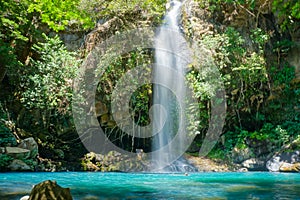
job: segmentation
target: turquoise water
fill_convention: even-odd
[[[251,173],[194,173],[184,177],[184,174],[152,174],[118,173],[59,172],[55,173],[0,173],[0,200],[11,199],[18,199],[22,196],[29,194],[33,185],[46,180],[56,180],[60,186],[71,188],[71,192],[74,199],[148,199],[300,199],[300,174],[272,173],[255,172]]]

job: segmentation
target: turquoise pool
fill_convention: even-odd
[[[18,199],[24,195],[29,194],[33,185],[46,180],[56,180],[60,186],[71,188],[71,192],[74,199],[148,199],[300,199],[300,174],[276,173],[259,172],[239,173],[194,173],[187,176],[183,174],[158,174],[136,173],[102,173],[96,172],[92,173],[84,172],[67,172],[45,173],[0,173],[0,200],[10,199]]]

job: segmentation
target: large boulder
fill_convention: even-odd
[[[18,146],[20,148],[26,149],[30,151],[30,153],[29,157],[32,158],[36,158],[38,154],[38,145],[36,141],[35,142],[34,138],[30,137],[31,138],[27,138],[23,140],[22,140]]]
[[[30,200],[71,200],[73,199],[71,195],[70,190],[69,188],[63,188],[56,183],[55,181],[48,180],[35,185],[31,192],[29,199]]]
[[[17,159],[23,159],[21,160],[28,159],[30,156],[30,150],[17,147],[6,147],[5,149],[5,153],[10,156]]]
[[[280,160],[280,157],[278,156],[276,156],[266,162],[266,167],[269,171],[274,172],[278,172],[280,167],[282,163]]]
[[[276,172],[280,171],[280,167],[285,163],[291,163],[289,164],[299,163],[300,161],[300,152],[298,151],[294,151],[296,152],[284,152],[274,156],[266,162],[266,167],[269,171]]]
[[[252,159],[248,159],[241,163],[242,167],[246,168],[250,171],[265,171],[266,169],[265,165],[265,161],[260,159],[254,158],[250,158]]]
[[[16,159],[14,160],[8,165],[8,169],[11,171],[31,171],[31,169],[26,163],[21,160]]]
[[[282,163],[279,169],[280,172],[300,172],[300,163],[292,163],[294,164],[288,163]]]

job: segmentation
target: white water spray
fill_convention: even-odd
[[[171,7],[165,16],[163,25],[158,30],[155,42],[155,59],[156,65],[154,69],[154,79],[159,81],[157,82],[164,82],[168,85],[173,85],[173,90],[172,91],[168,88],[158,84],[154,85],[153,92],[153,105],[160,105],[160,109],[153,110],[154,126],[159,126],[163,123],[163,127],[153,139],[153,143],[152,147],[154,150],[163,149],[163,153],[154,154],[153,159],[152,159],[155,164],[158,171],[174,170],[174,166],[169,165],[179,158],[173,157],[174,151],[184,149],[186,129],[184,121],[185,121],[185,105],[184,100],[186,93],[186,89],[184,77],[184,69],[188,63],[184,55],[186,47],[186,42],[182,34],[180,34],[180,26],[179,22],[180,18],[182,3],[174,0],[170,2]],[[179,139],[175,143],[171,142],[177,133]],[[176,71],[180,76],[174,76],[174,73],[170,73],[170,69]],[[178,171],[179,166],[176,166],[174,171]],[[182,162],[176,161],[177,164]],[[185,171],[184,169],[179,171]],[[182,167],[184,168],[184,163]]]

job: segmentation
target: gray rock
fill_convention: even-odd
[[[278,172],[280,167],[282,163],[281,161],[280,163],[280,157],[276,156],[277,157],[274,157],[271,159],[267,161],[266,166],[267,169],[272,172]]]
[[[232,150],[232,157],[234,162],[239,164],[246,160],[251,158],[252,156],[253,158],[253,153],[251,149],[249,147],[241,149],[236,147]]]
[[[30,150],[17,147],[6,147],[6,154],[13,157],[13,158],[20,159],[26,159],[30,157]]]
[[[294,151],[296,152],[287,152],[281,153],[272,157],[271,159],[267,161],[266,166],[266,167],[269,171],[276,172],[280,171],[280,167],[281,167],[283,163],[288,163],[292,164],[300,162],[300,155],[299,157],[300,152],[298,151]]]
[[[16,159],[14,160],[9,164],[8,169],[12,171],[31,171],[31,168],[24,162],[20,160]]]
[[[5,154],[6,150],[5,147],[0,147],[0,154]]]
[[[265,162],[266,161],[255,158],[250,158],[252,159],[248,159],[243,162],[242,162],[241,166],[246,168],[250,171],[262,171],[266,170],[265,163]]]
[[[28,157],[32,158],[36,158],[36,157],[38,154],[38,145],[36,141],[35,142],[34,138],[30,137],[31,138],[27,138],[21,141],[21,143],[17,146],[20,148],[26,149],[30,151],[30,156]]]

